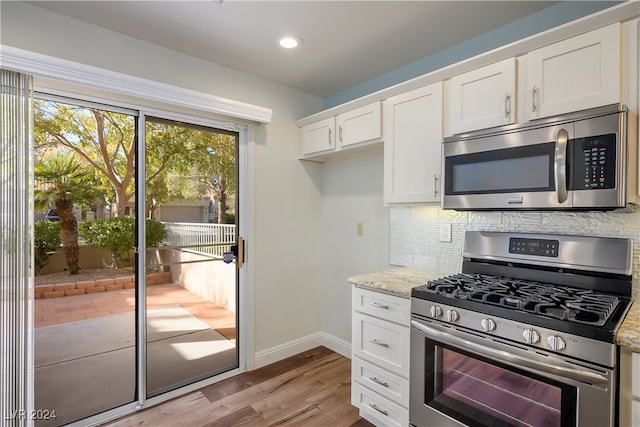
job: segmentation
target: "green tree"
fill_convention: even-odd
[[[37,100],[35,111],[35,147],[41,159],[51,155],[75,153],[81,162],[91,166],[95,189],[100,189],[104,195],[102,203],[114,203],[116,216],[124,216],[126,206],[132,199],[135,192],[135,168],[136,135],[135,117],[125,114],[49,101]],[[172,200],[190,198],[198,198],[205,194],[213,196],[219,204],[218,222],[224,223],[228,198],[235,190],[235,137],[211,129],[154,118],[148,118],[145,129],[146,137],[146,201],[147,217],[153,218],[158,207]]]
[[[49,101],[37,101],[35,111],[35,148],[41,153],[49,149],[59,153],[61,147],[67,148],[61,152],[73,152],[86,164],[90,165],[98,173],[94,176],[103,182],[103,190],[108,189],[115,203],[117,216],[123,216],[126,205],[134,193],[135,163],[135,145],[136,137],[134,116],[92,108],[88,108]]]
[[[86,180],[90,177],[90,172],[79,163],[74,156],[56,156],[45,160],[37,161],[34,166],[34,170],[36,186],[35,193],[35,207],[42,209],[54,203],[58,213],[60,225],[60,235],[68,271],[72,275],[78,274],[79,268],[78,228],[77,221],[73,213],[74,200],[79,201],[91,202],[95,199],[96,193]]]
[[[236,145],[235,136],[207,131],[199,131],[196,147],[191,158],[193,168],[195,172],[194,177],[199,183],[210,191],[218,203],[217,222],[221,224],[226,223],[226,213],[228,206],[229,198],[235,194],[237,178]]]
[[[177,199],[189,198],[190,189],[193,185],[188,181],[181,181],[179,185],[175,185],[176,177],[184,176],[184,172],[188,167],[190,155],[193,148],[192,140],[195,132],[189,127],[175,125],[174,123],[156,119],[149,119],[146,123],[145,133],[146,137],[145,145],[146,149],[146,204],[147,218],[154,219],[156,210],[162,205]]]

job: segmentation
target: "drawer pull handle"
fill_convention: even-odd
[[[369,404],[370,407],[375,410],[386,416],[388,416],[388,412],[386,410],[380,409],[377,405],[373,404]]]
[[[371,339],[370,342],[371,342],[382,347],[389,348],[389,344],[381,342],[375,339]]]
[[[380,380],[376,377],[370,377],[370,380],[374,382],[375,383],[387,388],[389,387],[389,384],[386,382]]]
[[[387,305],[376,302],[371,302],[370,305],[371,305],[378,308],[387,309],[387,310],[391,308]]]

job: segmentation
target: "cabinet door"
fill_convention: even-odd
[[[526,111],[528,120],[620,102],[620,81],[621,65],[620,24],[616,23],[530,52],[527,56],[527,87],[529,100]]]
[[[445,84],[445,116],[448,132],[454,134],[514,123],[515,119],[516,67],[516,58],[510,58],[454,77]]]
[[[384,104],[384,205],[392,204],[431,203],[440,201],[441,150],[442,134],[442,100],[443,94],[442,81],[434,84],[386,99]]]
[[[335,118],[332,117],[327,119],[312,123],[303,127],[303,132],[302,155],[304,155],[332,150],[335,150]]]
[[[370,141],[380,140],[382,136],[381,102],[376,102],[369,105],[361,107],[339,115],[337,119],[338,137],[338,148]]]

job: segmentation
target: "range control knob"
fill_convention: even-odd
[[[566,348],[566,342],[560,337],[556,335],[557,336],[552,336],[548,337],[547,342],[550,349],[554,351],[560,351]]]
[[[523,337],[526,343],[532,344],[536,344],[540,341],[540,337],[538,333],[533,329],[525,329],[523,332]]]
[[[459,315],[457,311],[453,310],[447,310],[445,314],[446,320],[449,322],[455,322],[459,319]]]
[[[438,318],[442,316],[442,310],[440,306],[431,306],[430,311],[431,316],[435,318]]]
[[[483,330],[483,331],[488,332],[494,331],[496,329],[496,325],[494,321],[492,319],[486,318],[481,321],[481,326]]]

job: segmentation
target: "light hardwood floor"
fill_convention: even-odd
[[[324,347],[318,347],[253,371],[247,372],[105,425],[103,427],[147,426],[160,427],[168,426],[213,427],[239,426],[264,427],[271,426],[356,427],[373,426],[369,422],[359,417],[357,409],[350,404],[350,360]]]

